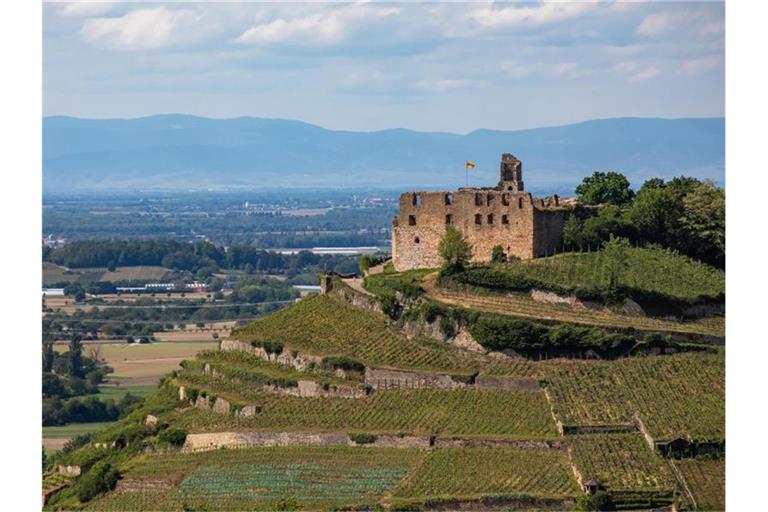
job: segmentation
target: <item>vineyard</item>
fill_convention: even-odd
[[[675,479],[666,462],[649,449],[639,434],[630,433],[628,434],[597,434],[573,436],[570,440],[573,461],[585,480],[597,479],[608,489],[614,491],[672,491],[675,487]]]
[[[118,491],[92,503],[92,510],[175,510],[180,509],[245,510],[328,509],[354,505],[372,506],[390,489],[395,487],[406,473],[414,467],[424,455],[419,450],[369,448],[364,450],[349,448],[280,447],[229,450],[192,454],[175,453],[144,457],[124,475],[133,483],[133,490]]]
[[[434,389],[396,390],[377,392],[365,398],[352,399],[344,398],[279,396],[267,393],[238,391],[238,385],[212,379],[205,382],[202,377],[198,380],[191,381],[189,385],[200,386],[207,383],[206,389],[213,394],[244,403],[261,405],[261,412],[252,417],[240,417],[196,409],[177,414],[174,423],[192,432],[246,430],[351,431],[390,433],[402,432],[417,435],[453,435],[465,437],[489,437],[511,439],[553,439],[557,433],[546,398],[542,392],[461,389],[451,391]]]
[[[725,460],[682,460],[673,462],[680,471],[686,483],[692,494],[697,510],[725,510]]]
[[[483,312],[507,315],[516,317],[608,327],[687,334],[699,334],[715,336],[724,336],[724,317],[708,317],[682,322],[649,317],[633,316],[616,313],[608,309],[577,309],[534,301],[530,296],[521,294],[498,295],[473,293],[466,291],[456,291],[436,286],[434,281],[436,274],[425,277],[423,285],[429,297],[442,303]]]
[[[281,342],[292,349],[313,354],[345,356],[358,360],[370,366],[389,367],[470,374],[483,369],[493,373],[529,377],[535,374],[534,365],[523,361],[495,361],[490,368],[485,368],[487,361],[480,355],[458,351],[448,345],[424,338],[411,341],[394,330],[383,315],[358,309],[336,298],[318,296],[303,300],[268,317],[257,321],[233,332],[231,337],[243,340],[272,340]]]
[[[638,413],[650,435],[656,439],[670,439],[681,434],[696,440],[712,440],[725,438],[725,398],[724,359],[722,354],[687,353],[671,356],[623,359],[615,362],[554,360],[542,363],[556,416],[566,425],[612,425],[632,423],[634,412]]]
[[[572,497],[579,493],[579,489],[564,452],[556,450],[528,450],[505,448],[448,449],[430,451],[423,463],[407,476],[393,494],[395,498],[411,499],[416,498],[456,497],[470,499],[489,494],[525,495],[536,497]]]
[[[684,300],[691,300],[701,296],[716,297],[725,292],[725,272],[705,264],[698,262],[669,250],[656,247],[627,249],[625,257],[626,265],[620,276],[620,284],[638,290],[657,293]],[[566,253],[557,256],[527,260],[511,265],[493,265],[496,271],[516,273],[543,283],[548,283],[564,289],[593,288],[608,289],[610,279],[606,257],[602,251],[583,253]]]

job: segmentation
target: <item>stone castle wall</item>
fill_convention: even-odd
[[[458,228],[473,248],[473,261],[482,262],[490,261],[493,247],[499,244],[507,255],[527,259],[552,253],[559,245],[566,216],[565,210],[553,208],[554,204],[535,199],[527,192],[506,192],[494,189],[461,189],[455,192],[412,192],[402,194],[400,198],[400,215],[393,221],[392,238],[393,263],[397,271],[419,268],[435,268],[443,264],[438,252],[438,246],[448,224]]]

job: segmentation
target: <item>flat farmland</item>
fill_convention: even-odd
[[[75,436],[97,431],[112,423],[106,422],[95,422],[91,423],[73,423],[62,426],[50,426],[42,428],[43,446],[48,451],[54,451],[61,450],[68,440]]]
[[[127,281],[161,280],[169,274],[170,270],[164,267],[158,266],[131,266],[129,267],[118,267],[113,271],[109,271],[105,269],[101,269],[103,273],[100,280],[108,282]]]
[[[123,387],[156,385],[161,377],[177,368],[181,360],[193,358],[199,351],[212,349],[217,347],[218,343],[214,341],[208,342],[157,342],[148,344],[108,343],[99,344],[101,355],[114,370],[114,373],[108,376],[108,382]],[[55,348],[60,352],[65,352],[69,347],[65,344],[57,344]]]

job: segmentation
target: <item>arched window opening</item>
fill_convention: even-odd
[[[415,226],[416,224],[416,217],[413,215],[409,215],[408,220],[409,225],[411,226]]]
[[[475,223],[476,225],[480,225],[482,222],[482,215],[478,213],[479,214],[475,214]]]
[[[447,194],[445,194],[445,204],[447,205],[451,205],[454,203],[454,199],[453,194],[449,193]]]
[[[488,214],[487,217],[487,224],[493,224],[494,220],[494,218],[493,214]]]
[[[510,224],[509,223],[509,220],[508,215],[504,214],[506,215],[502,215],[501,220],[501,224],[506,225]]]

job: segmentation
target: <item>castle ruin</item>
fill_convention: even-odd
[[[509,153],[504,153],[500,165],[500,181],[496,187],[478,188],[460,188],[454,192],[411,192],[400,194],[399,213],[392,221],[392,258],[395,269],[401,271],[419,268],[435,268],[443,264],[438,252],[438,245],[448,225],[454,225],[472,246],[472,261],[489,262],[494,246],[501,246],[506,255],[527,259],[553,253],[560,245],[567,209],[561,206],[558,196],[554,195],[543,199],[534,197],[523,189],[522,162]]]

